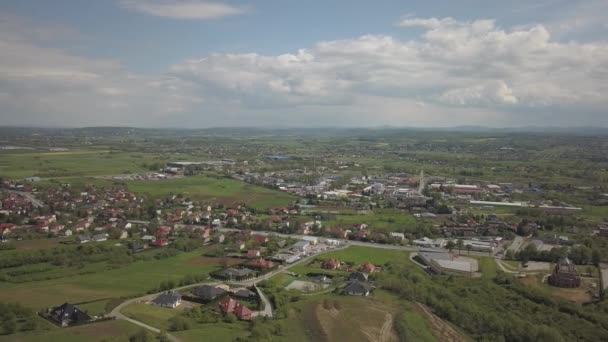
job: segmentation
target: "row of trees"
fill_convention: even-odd
[[[530,244],[515,254],[508,250],[505,258],[519,260],[524,264],[531,260],[538,261],[552,262],[554,263],[566,256],[576,264],[581,265],[591,264],[595,265],[599,265],[602,257],[599,249],[593,249],[584,245],[576,246],[570,248],[566,247],[559,247],[548,250],[538,251],[534,244]]]
[[[483,341],[550,341],[554,342],[579,340],[592,341],[600,341],[604,336],[608,336],[608,317],[576,305],[551,298],[549,294],[529,288],[501,273],[493,280],[463,278],[448,276],[438,276],[430,277],[406,262],[396,260],[390,262],[378,276],[377,281],[380,287],[395,293],[408,300],[422,303],[430,306],[437,315],[461,327],[476,340]]]
[[[4,334],[12,334],[18,331],[29,331],[37,329],[36,317],[35,313],[31,310],[24,307],[17,303],[0,303],[0,331]]]

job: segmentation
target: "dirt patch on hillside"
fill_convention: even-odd
[[[309,308],[309,312],[308,319],[311,320],[309,327],[314,333],[315,341],[381,342],[398,342],[398,337],[393,328],[393,313],[378,304],[361,299],[362,303],[358,303],[358,301],[341,302],[330,307],[326,304],[318,303]]]
[[[465,342],[466,340],[451,326],[433,313],[430,308],[420,303],[416,303],[415,308],[416,311],[424,315],[432,326],[432,332],[435,337],[440,341],[444,342]]]
[[[229,266],[241,263],[245,260],[234,258],[212,257],[198,256],[190,259],[186,261],[187,264],[196,265],[205,265],[224,266]]]
[[[586,288],[582,287],[573,289],[567,288],[556,288],[551,291],[555,296],[580,304],[591,302],[593,298],[591,294]]]

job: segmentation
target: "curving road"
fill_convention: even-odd
[[[242,281],[232,281],[231,283],[247,286],[254,286],[261,300],[264,304],[264,310],[258,311],[256,315],[264,317],[264,316],[272,318],[273,316],[272,306],[269,300],[257,286],[258,283],[275,275],[286,271],[292,267],[307,261],[321,254],[322,254],[350,247],[345,245],[318,253],[299,260],[284,267],[279,267],[278,269],[258,278],[250,279]],[[121,313],[121,310],[125,307],[136,302],[146,302],[167,291],[163,291],[156,293],[126,300],[114,308],[107,316],[117,319],[122,319],[159,334],[160,329],[154,327],[128,317]],[[202,282],[172,289],[172,291],[178,291],[203,285],[209,285],[220,284],[217,282]],[[177,337],[167,333],[168,338],[174,342],[181,342],[181,340]]]

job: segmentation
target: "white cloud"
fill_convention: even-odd
[[[556,41],[544,25],[534,25],[507,29],[499,27],[493,20],[460,21],[450,18],[406,18],[409,22],[404,29],[415,24],[425,30],[407,41],[384,35],[366,35],[351,39],[324,41],[291,53],[268,55],[253,53],[213,53],[201,58],[185,60],[170,67],[165,73],[150,75],[131,73],[118,61],[83,57],[40,43],[37,32],[45,32],[44,28],[27,31],[12,21],[8,26],[0,15],[0,122],[8,124],[179,126],[257,125],[312,126],[335,125],[436,125],[445,126],[467,124],[512,125],[542,124],[549,118],[554,125],[583,124],[608,125],[604,109],[608,104],[608,44],[600,41],[588,43]]]
[[[544,26],[538,25],[510,30],[498,28],[493,20],[481,20],[462,22],[450,18],[436,19],[407,18],[407,25],[422,25],[428,29],[417,39],[401,41],[389,36],[367,35],[354,39],[321,42],[309,49],[303,49],[293,54],[266,56],[255,54],[214,54],[199,60],[190,60],[171,67],[172,74],[179,78],[191,81],[252,104],[263,97],[267,106],[334,104],[354,103],[362,94],[384,97],[398,97],[447,105],[534,108],[551,106],[584,104],[600,107],[608,103],[600,94],[608,90],[606,79],[606,68],[608,60],[608,45],[604,43],[582,44],[573,42],[563,43],[551,40],[550,34]]]
[[[124,8],[150,15],[178,19],[198,19],[202,20],[219,18],[241,14],[245,12],[244,8],[232,6],[224,3],[195,0],[122,0],[120,3]]]
[[[408,16],[403,17],[398,24],[398,26],[403,27],[420,27],[434,29],[441,27],[450,26],[457,24],[457,21],[450,17],[442,18],[419,18],[413,17],[410,15],[406,15]]]

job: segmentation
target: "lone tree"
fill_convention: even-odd
[[[472,248],[472,245],[471,244],[467,244],[466,247],[468,254],[469,256],[470,254],[470,252]]]
[[[446,247],[449,251],[451,253],[455,246],[455,245],[454,241],[450,240],[449,240],[446,245]]]
[[[460,254],[461,249],[462,251],[463,245],[464,243],[462,239],[458,239],[456,245],[457,243],[457,245],[459,252],[459,256]]]

